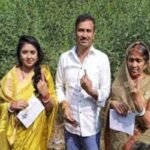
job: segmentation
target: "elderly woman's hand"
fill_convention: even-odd
[[[136,109],[137,109],[138,112],[141,112],[143,109],[144,107],[145,109],[146,103],[142,94],[138,91],[136,92],[132,92],[131,95],[132,99]]]
[[[146,104],[146,101],[145,101],[143,96],[139,89],[139,79],[138,79],[134,81],[134,87],[132,92],[131,90],[131,96],[134,104],[138,112],[140,112],[144,109],[142,108],[145,108]]]
[[[129,108],[127,104],[123,102],[117,101],[113,100],[115,101],[111,101],[111,104],[110,104],[112,108],[114,108],[117,112],[117,113],[121,115],[126,116],[129,110]]]

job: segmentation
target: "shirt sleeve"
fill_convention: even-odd
[[[61,56],[58,63],[56,75],[56,92],[58,99],[59,103],[61,103],[64,99],[65,101],[65,86],[64,77],[63,64],[63,60],[62,56]]]
[[[108,97],[109,97],[110,91],[111,78],[110,65],[109,60],[107,56],[107,54],[104,60],[103,58],[103,62],[102,62],[100,70],[101,70],[100,79],[100,87],[101,88],[97,89],[98,93],[98,97],[97,106],[102,107],[106,106],[105,105],[105,103]],[[104,66],[106,67],[103,67]]]

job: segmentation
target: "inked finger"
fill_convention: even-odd
[[[45,78],[44,74],[41,74],[41,79],[42,81],[46,81]]]

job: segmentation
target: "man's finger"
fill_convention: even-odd
[[[85,81],[85,74],[80,80],[81,86]]]
[[[71,124],[75,127],[79,126],[79,124],[76,120],[72,119],[74,120],[70,119],[72,120],[65,118],[66,121]]]
[[[86,76],[87,72],[86,69],[84,69],[84,73]]]
[[[86,69],[84,69],[84,76],[87,77],[88,75]]]

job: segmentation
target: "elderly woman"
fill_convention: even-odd
[[[21,36],[19,40],[17,48],[17,52],[18,64],[13,67],[2,79],[0,83],[0,149],[7,150],[47,150],[47,144],[51,135],[52,129],[56,115],[57,111],[57,101],[55,93],[53,80],[50,72],[47,66],[42,64],[43,57],[43,53],[41,48],[38,42],[34,37],[30,36]],[[41,110],[34,120],[28,126],[22,122],[18,119],[18,113],[19,113],[27,108],[26,113],[23,117],[26,119],[29,108],[36,107],[38,103],[38,111]],[[31,111],[32,114],[29,114],[29,117],[34,116],[36,113]],[[30,105],[33,100],[35,105]]]
[[[108,102],[107,109],[107,116],[105,116],[107,119],[107,124],[104,125],[106,126],[105,130],[105,143],[106,149],[111,150],[135,150],[139,149],[148,150],[150,149],[150,74],[149,65],[150,58],[149,51],[148,47],[142,42],[138,41],[128,47],[123,65],[120,70],[112,86],[112,93],[111,97]],[[134,134],[132,135],[119,131],[114,130],[109,128],[108,124],[109,121],[108,116],[110,108],[115,110],[119,116],[120,115],[126,117],[129,112],[132,112],[136,114],[135,121]]]

